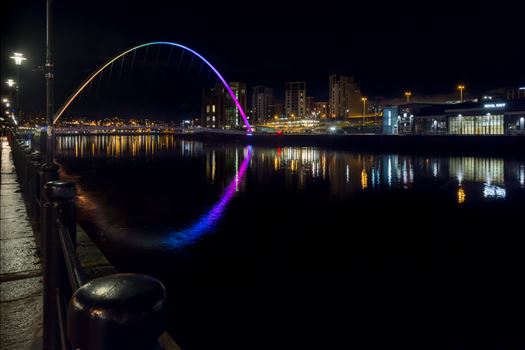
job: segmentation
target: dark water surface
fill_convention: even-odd
[[[149,273],[163,280],[169,296],[169,331],[183,349],[307,349],[438,348],[457,349],[474,348],[517,349],[523,346],[525,241],[525,161],[501,158],[416,156],[403,154],[370,154],[302,147],[268,148],[229,144],[215,144],[180,140],[173,136],[61,136],[56,143],[62,175],[77,182],[80,221],[119,270]]]

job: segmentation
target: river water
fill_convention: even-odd
[[[308,147],[271,148],[181,140],[174,136],[146,136],[62,136],[57,138],[57,159],[61,166],[61,177],[77,182],[79,221],[120,271],[146,272],[162,279],[168,291],[168,317],[170,333],[183,349],[319,349],[411,347],[426,348],[513,348],[521,340],[525,291],[522,286],[525,242],[525,159],[359,153]]]

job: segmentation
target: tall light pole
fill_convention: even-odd
[[[53,163],[53,119],[54,115],[53,100],[53,75],[52,54],[51,19],[52,21],[51,4],[52,0],[46,0],[46,59],[45,68],[46,90],[46,106],[47,128],[47,142],[46,161],[49,165]]]
[[[15,52],[10,58],[10,59],[14,60],[16,68],[16,75],[17,83],[15,88],[16,92],[16,98],[15,107],[18,114],[19,112],[19,96],[20,76],[20,67],[25,60],[27,60],[28,59],[24,57],[22,53]]]
[[[459,84],[457,88],[460,92],[460,102],[463,103],[463,90],[465,89],[465,85],[461,84],[460,85]]]
[[[366,97],[362,97],[361,99],[363,103],[363,128],[365,124],[366,105],[367,98]]]
[[[408,91],[407,90],[404,94],[406,98],[407,102],[409,102],[412,95],[412,92]]]

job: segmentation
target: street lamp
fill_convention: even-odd
[[[27,58],[23,57],[23,54],[19,53],[14,53],[10,58],[14,60],[16,65],[21,65],[23,61],[27,60]]]
[[[17,76],[16,78],[18,83],[16,85],[16,100],[15,107],[18,114],[19,112],[19,94],[20,78],[20,74],[19,69],[23,62],[27,60],[28,59],[24,57],[22,53],[17,53],[15,52],[10,58],[14,60],[16,67],[16,72]]]
[[[410,100],[411,95],[412,97],[412,92],[408,91],[407,90],[404,94],[407,100],[408,103]]]
[[[460,102],[463,103],[463,90],[465,89],[465,85],[461,84],[460,85],[459,84],[457,88],[460,92]]]
[[[15,83],[12,79],[8,79],[6,82],[6,83],[9,87],[13,87],[15,84]]]
[[[365,119],[366,107],[366,103],[367,99],[366,97],[362,97],[361,100],[363,103],[363,128],[365,124]]]

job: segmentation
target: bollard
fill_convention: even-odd
[[[59,217],[60,220],[68,230],[71,235],[72,244],[76,245],[76,212],[75,201],[76,191],[74,182],[58,181],[50,181],[44,185],[44,194],[47,201],[57,202],[60,204]]]
[[[69,207],[74,206],[75,188],[74,182],[53,181],[44,184],[44,194],[45,202],[43,206],[42,218],[44,255],[44,301],[43,324],[43,349],[54,349],[58,348],[59,340],[59,328],[57,322],[58,318],[57,307],[57,292],[60,290],[64,291],[64,287],[67,276],[65,271],[64,262],[59,239],[57,224],[58,220],[62,222],[68,227],[75,222],[75,217],[70,217],[72,212],[74,216],[74,210]]]
[[[44,203],[46,200],[44,193],[44,187],[47,182],[54,181],[58,179],[58,166],[53,163],[49,164],[44,162],[39,169],[39,180],[40,186],[38,194],[40,201],[40,203]],[[43,204],[42,209],[40,213],[41,219],[41,227],[44,227],[43,220],[42,221],[43,215]]]
[[[67,316],[67,328],[69,341],[74,348],[85,350],[107,350],[111,349],[144,350],[161,349],[157,338],[165,331],[164,314],[164,306],[166,298],[166,290],[160,281],[150,276],[139,274],[115,274],[92,280],[77,290],[73,295],[69,304]]]

